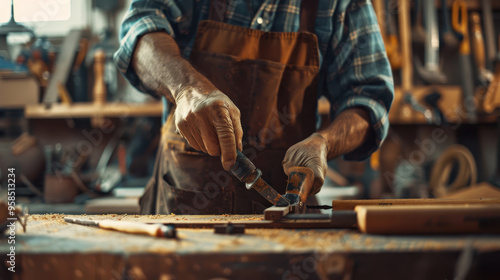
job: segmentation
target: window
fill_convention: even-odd
[[[87,11],[91,1],[81,0],[14,0],[14,16],[16,21],[34,30],[36,36],[64,36],[71,28],[84,28],[87,24]],[[0,24],[8,22],[11,16],[11,0],[0,0]]]

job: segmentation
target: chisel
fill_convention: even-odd
[[[266,209],[265,215],[272,220],[279,219],[290,212],[295,213],[303,213],[305,209],[305,204],[307,197],[311,191],[314,179],[314,174],[311,168],[298,166],[289,169],[288,182],[286,189],[286,193],[283,195],[279,194],[278,192],[262,179],[262,172],[242,153],[238,151],[235,166],[230,170],[232,174],[245,184],[248,190],[253,189],[255,190],[275,206]]]
[[[175,238],[177,237],[175,225],[151,224],[141,223],[137,222],[125,221],[103,220],[98,220],[100,221],[82,219],[70,218],[67,217],[63,219],[65,222],[88,226],[96,227],[104,229],[113,230],[121,232],[136,234],[148,235],[154,237]]]
[[[472,70],[470,52],[470,42],[467,19],[468,19],[468,14],[467,3],[463,0],[456,0],[452,6],[452,24],[455,31],[463,35],[463,38],[459,48],[460,58],[460,66],[461,78],[466,119],[471,123],[476,123],[477,117],[474,99],[474,83],[472,77]]]

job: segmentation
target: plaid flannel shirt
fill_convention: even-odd
[[[325,96],[331,103],[331,114],[332,119],[346,108],[361,107],[367,110],[375,137],[343,157],[348,160],[364,160],[380,146],[387,134],[389,125],[388,113],[394,97],[393,78],[375,14],[370,0],[319,0],[314,32],[318,38],[321,65],[320,70],[318,97]],[[130,65],[135,46],[141,36],[150,32],[164,31],[174,38],[185,58],[189,58],[197,28],[198,22],[208,18],[210,0],[135,0],[131,5],[122,24],[120,34],[121,44],[114,57],[115,62],[122,73],[134,87],[143,92],[148,92]],[[295,32],[299,30],[300,14],[300,0],[227,0],[226,12],[224,16],[226,23],[265,31],[284,32]]]

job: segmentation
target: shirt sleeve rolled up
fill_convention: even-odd
[[[388,113],[394,97],[394,88],[391,70],[375,14],[369,0],[362,0],[358,1],[339,1],[340,5],[345,4],[343,7],[339,6],[333,18],[335,28],[332,37],[331,48],[325,62],[327,63],[326,94],[331,104],[331,114],[333,118],[348,108],[361,107],[369,113],[371,128],[375,137],[370,138],[360,147],[343,156],[347,160],[364,160],[377,150],[387,135],[389,126]]]
[[[140,91],[149,93],[155,96],[158,96],[153,92],[148,90],[143,84],[131,66],[132,57],[136,46],[140,38],[147,33],[163,31],[175,37],[171,22],[183,16],[180,10],[173,1],[157,1],[135,0],[131,5],[123,21],[120,32],[120,46],[114,55],[114,61],[120,71],[134,87]]]

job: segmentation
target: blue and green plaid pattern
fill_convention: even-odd
[[[345,109],[353,107],[362,107],[369,112],[374,133],[376,137],[351,153],[344,155],[345,160],[361,160],[370,156],[380,145],[387,134],[389,125],[388,113],[394,97],[394,92],[392,74],[380,33],[376,17],[370,0],[319,0],[314,33],[318,36],[321,64],[318,97],[325,96],[332,103],[331,116],[334,117]],[[163,31],[169,34],[176,40],[184,57],[189,58],[194,41],[198,22],[208,18],[210,0],[134,0],[125,16],[120,33],[121,45],[114,57],[117,66],[134,87],[144,92],[148,92],[130,66],[132,55],[138,39],[148,32]],[[301,0],[228,0],[224,15],[217,9],[219,0],[212,0],[216,6],[216,14],[223,16],[226,23],[265,31],[284,32],[294,32],[299,30]]]

